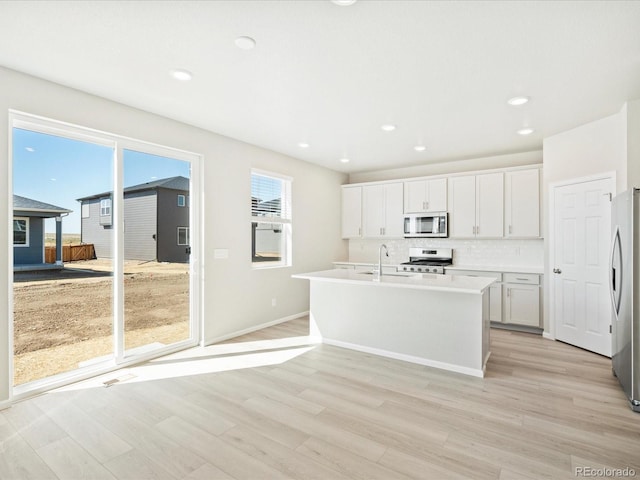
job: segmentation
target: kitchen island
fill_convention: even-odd
[[[496,280],[492,278],[425,274],[383,274],[379,280],[375,274],[342,269],[337,269],[296,275],[292,277],[310,280],[310,334],[325,343],[483,378],[489,351],[488,287]]]

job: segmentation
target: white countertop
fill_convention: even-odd
[[[361,285],[366,284],[381,287],[406,288],[462,293],[480,294],[496,280],[486,277],[472,277],[461,275],[415,274],[410,274],[406,276],[383,274],[380,281],[374,281],[374,275],[368,274],[347,269],[329,270],[292,275],[292,278],[306,279],[310,280]]]
[[[514,273],[544,274],[544,267],[540,266],[508,266],[510,265],[495,266],[462,265],[461,265],[455,264],[456,265],[446,266],[444,270],[458,270],[481,271],[491,272]]]

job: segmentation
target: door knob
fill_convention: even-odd
[[[553,273],[560,274],[562,273],[561,269],[555,268],[553,269]]]

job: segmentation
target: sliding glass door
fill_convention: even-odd
[[[13,118],[12,153],[13,199],[13,310],[14,384],[20,392],[41,389],[196,344],[198,337],[198,316],[191,306],[196,305],[197,280],[193,264],[197,257],[193,240],[198,208],[194,201],[193,173],[198,171],[199,156],[175,150],[16,114]]]
[[[124,153],[123,212],[124,234],[124,340],[125,356],[149,352],[190,339],[190,189],[190,162],[126,149]]]
[[[14,127],[12,134],[13,156],[13,305],[14,385],[19,385],[74,371],[113,357],[113,263],[111,248],[113,230],[89,222],[99,215],[99,204],[95,202],[80,204],[77,199],[96,192],[108,192],[112,189],[114,147]]]

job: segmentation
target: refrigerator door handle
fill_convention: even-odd
[[[618,257],[621,255],[621,242],[619,226],[616,226],[611,248],[610,257],[610,292],[612,303],[617,321],[618,314],[620,310],[621,294],[620,290],[622,286],[622,262],[620,257],[618,262],[619,268],[617,272],[614,263],[616,252],[617,249]]]

